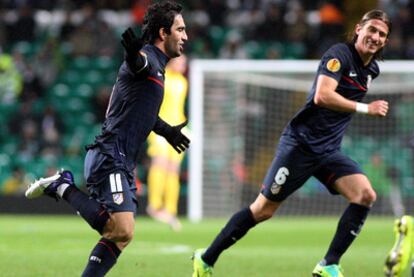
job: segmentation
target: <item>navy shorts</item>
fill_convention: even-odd
[[[266,198],[273,201],[280,202],[284,200],[291,194],[299,188],[312,176],[316,177],[321,183],[325,185],[332,194],[338,194],[333,187],[334,182],[339,178],[345,176],[359,173],[364,174],[359,165],[354,161],[339,151],[321,155],[311,153],[304,151],[298,142],[292,137],[287,135],[283,135],[280,140],[276,154],[269,168],[264,180],[261,192]]]
[[[123,212],[127,211],[132,212],[135,214],[137,209],[136,188],[134,180],[126,171],[118,168],[115,161],[111,157],[101,153],[98,148],[94,148],[87,151],[84,166],[84,176],[87,183],[87,187],[91,197],[95,199],[104,206],[108,212]]]

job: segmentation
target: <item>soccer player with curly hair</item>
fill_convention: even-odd
[[[31,184],[26,192],[26,197],[33,198],[42,195],[46,195],[67,201],[101,237],[92,251],[82,276],[98,277],[103,276],[113,267],[121,253],[133,238],[137,202],[135,194],[136,190],[133,173],[140,149],[151,131],[163,136],[173,147],[179,153],[188,148],[190,140],[180,132],[187,122],[172,127],[158,116],[164,93],[164,79],[165,67],[168,61],[182,54],[184,45],[187,40],[186,28],[181,12],[183,7],[176,3],[168,1],[153,4],[149,7],[144,18],[141,38],[137,37],[130,27],[123,33],[121,42],[126,51],[125,60],[121,66],[111,95],[101,133],[95,138],[95,142],[88,146],[84,166],[84,173],[89,194],[85,194],[76,187],[72,173],[66,170],[49,177],[40,179]]]

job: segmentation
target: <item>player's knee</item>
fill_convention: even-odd
[[[134,235],[134,231],[129,228],[124,228],[120,227],[122,228],[118,228],[110,235],[112,240],[119,243],[127,244],[132,241]]]
[[[107,225],[104,232],[103,236],[108,239],[117,243],[121,243],[126,245],[131,241],[132,241],[134,234],[134,225],[132,221],[132,223],[128,222],[121,224],[112,220],[110,220]]]
[[[268,200],[264,197],[265,196],[259,195],[257,199],[250,205],[250,209],[256,222],[258,223],[266,220],[271,218],[279,206],[281,204],[279,203]]]
[[[123,231],[125,232],[121,232],[118,236],[118,241],[125,243],[128,243],[132,241],[134,234],[134,232],[132,231]]]
[[[273,215],[274,214],[273,211],[269,211],[268,210],[264,211],[261,215],[261,220],[258,222],[264,221],[270,219]]]
[[[253,215],[254,218],[257,223],[270,219],[273,216],[274,212],[273,210],[265,209],[259,209],[261,210],[256,210],[252,211]]]
[[[361,193],[360,198],[360,202],[359,204],[366,206],[372,206],[376,200],[377,198],[376,192],[372,189],[371,188],[369,189],[364,189]]]

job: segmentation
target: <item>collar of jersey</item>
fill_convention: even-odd
[[[151,44],[148,44],[144,46],[144,49],[147,49],[152,52],[157,56],[157,58],[160,63],[161,68],[164,70],[165,67],[169,60],[169,57],[164,53],[157,47],[156,46]]]
[[[356,49],[354,44],[350,43],[347,43],[348,47],[350,48],[351,52],[360,67],[366,68],[370,67],[373,62],[376,59],[372,58],[370,62],[365,66],[359,54]]]

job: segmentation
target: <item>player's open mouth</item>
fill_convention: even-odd
[[[373,49],[371,48],[376,48],[379,46],[377,44],[372,42],[368,41],[366,45],[367,45],[368,48]]]

